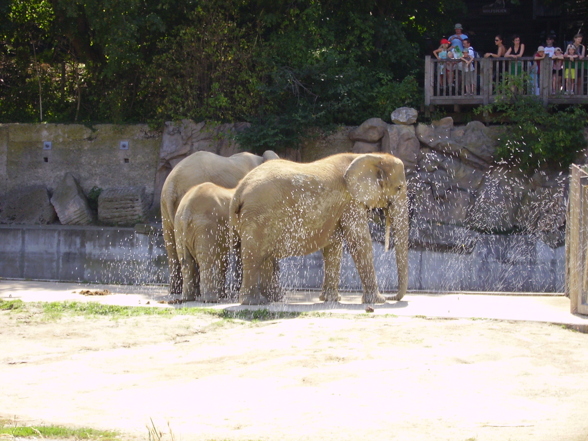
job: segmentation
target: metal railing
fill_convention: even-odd
[[[529,80],[525,88],[517,93],[537,96],[545,104],[588,103],[588,59],[563,62],[561,68],[550,58],[545,58],[538,63],[531,57],[523,57],[515,61],[509,58],[477,58],[468,66],[464,61],[448,59],[441,60],[426,55],[425,64],[425,105],[471,104],[476,105],[492,103],[496,98],[500,83],[509,75],[514,76],[524,73]]]

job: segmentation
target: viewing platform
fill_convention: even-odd
[[[538,69],[534,57],[522,57],[515,61],[510,58],[475,58],[468,68],[464,61],[447,59],[442,60],[429,56],[425,56],[425,106],[429,108],[436,105],[486,105],[494,102],[498,94],[498,87],[505,77],[526,73],[530,83],[524,89],[519,91],[522,95],[535,95],[546,105],[555,104],[588,104],[588,59],[575,61],[571,64],[570,81],[566,81],[566,69],[565,65],[554,73],[553,68],[554,61],[547,57],[541,61]]]

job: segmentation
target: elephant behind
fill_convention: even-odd
[[[264,162],[279,157],[272,151],[265,151],[262,157],[246,152],[239,153],[226,158],[210,152],[198,151],[185,158],[177,164],[165,180],[162,190],[160,207],[161,211],[164,242],[167,252],[170,277],[170,294],[178,294],[182,293],[182,285],[181,270],[177,255],[174,233],[174,218],[180,202],[189,189],[196,185],[206,182],[210,182],[225,188],[235,188],[241,179],[250,171]]]
[[[187,301],[194,300],[198,296],[202,302],[218,302],[221,297],[225,297],[225,286],[231,246],[231,235],[229,225],[229,206],[234,193],[234,189],[227,189],[212,183],[208,182],[193,187],[184,195],[178,207],[174,222],[174,233],[176,241],[176,248],[183,281],[182,300]]]
[[[240,238],[243,273],[240,300],[243,304],[263,304],[276,297],[278,267],[278,259],[309,254],[322,249],[324,261],[324,277],[321,300],[337,302],[340,298],[338,291],[343,244],[345,240],[362,282],[364,303],[383,303],[386,299],[379,293],[375,272],[371,237],[368,225],[368,210],[374,208],[382,208],[386,217],[386,250],[389,244],[390,226],[394,231],[394,241],[396,253],[399,287],[396,299],[400,300],[406,292],[408,281],[408,213],[406,180],[402,160],[386,153],[360,154],[343,153],[306,164],[277,160],[263,164],[248,174],[238,185],[230,207],[231,223]]]

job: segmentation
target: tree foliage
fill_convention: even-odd
[[[297,137],[282,128],[291,123],[298,135],[311,125],[356,124],[369,117],[387,117],[394,106],[419,103],[418,88],[426,36],[442,34],[463,11],[462,2],[369,0],[362,2],[339,0],[0,0],[0,95],[0,122],[129,122],[144,121],[159,122],[170,119],[207,119],[225,122],[248,119],[254,124],[266,124],[268,133],[277,129],[276,142],[293,143]]]

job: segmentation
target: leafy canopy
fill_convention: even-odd
[[[464,11],[462,0],[452,2],[409,0],[404,2],[331,0],[0,0],[0,37],[5,45],[0,45],[0,122],[49,122],[160,122],[171,119],[205,119],[227,122],[247,120],[273,126],[280,134],[274,142],[295,143],[297,135],[281,129],[291,121],[297,134],[313,125],[356,124],[369,117],[378,116],[387,117],[394,106],[420,104],[419,89],[426,38],[442,35]]]

